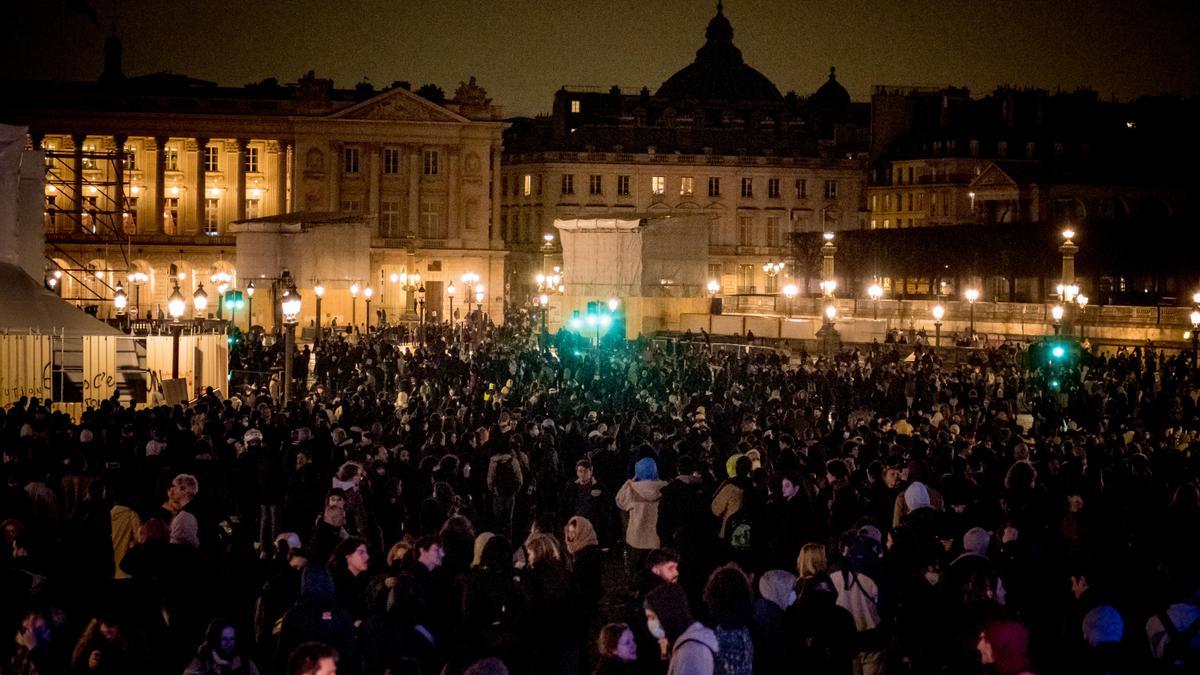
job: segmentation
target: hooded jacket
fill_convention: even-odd
[[[615,500],[618,507],[630,513],[626,534],[626,541],[630,547],[638,549],[655,549],[661,545],[657,530],[658,507],[661,500],[662,488],[666,485],[665,481],[655,479],[651,480],[627,480],[617,493]]]
[[[674,642],[667,675],[713,675],[715,671],[715,656],[718,651],[717,637],[713,631],[700,622],[694,622]]]

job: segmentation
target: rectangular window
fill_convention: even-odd
[[[436,239],[440,239],[445,237],[439,211],[436,204],[432,202],[424,202],[421,207],[421,217],[422,233],[425,238]]]
[[[617,194],[620,196],[630,196],[631,192],[630,185],[630,176],[626,175],[619,175],[617,178]]]
[[[779,280],[778,275],[773,276],[771,275],[767,275],[765,292],[772,294],[779,292]]]
[[[259,173],[259,147],[249,146],[245,148],[244,163],[244,173]]]
[[[356,199],[343,199],[341,203],[341,211],[349,213],[358,213],[361,209],[361,201]]]
[[[203,150],[204,154],[204,170],[207,172],[217,172],[219,169],[218,157],[219,159],[219,152],[217,147],[212,145],[206,145]]]
[[[173,147],[168,147],[162,150],[164,154],[164,163],[166,171],[178,171],[178,149]]]
[[[914,168],[910,165],[907,169],[907,184],[913,184],[914,180]]]
[[[807,199],[807,179],[796,179],[796,195],[797,199]]]
[[[768,198],[776,199],[780,197],[780,182],[778,178],[768,178]]]
[[[535,191],[537,196],[541,196],[543,192],[543,174],[536,174],[536,187]]]
[[[423,150],[423,174],[427,176],[436,176],[439,172],[439,152],[436,150]]]
[[[665,176],[653,176],[651,180],[651,191],[653,195],[665,195]]]
[[[530,196],[532,192],[532,174],[524,174],[522,182],[522,192],[524,196]]]
[[[749,293],[753,292],[754,272],[754,265],[750,264],[740,264],[738,267],[738,273],[737,280],[739,293]]]
[[[85,170],[96,169],[97,165],[95,158],[91,155],[96,152],[96,146],[93,144],[83,144],[83,151],[84,155],[82,159],[82,165]]]
[[[123,164],[125,171],[137,171],[137,149],[133,146],[125,146],[124,149],[123,160]]]
[[[824,184],[825,199],[836,199],[838,196],[838,185],[837,181],[831,180],[826,180]]]
[[[1007,141],[997,141],[997,155],[1001,157],[1007,157],[1008,146]]]
[[[781,243],[781,232],[780,225],[781,219],[777,216],[771,216],[767,218],[767,241],[766,245],[769,247],[779,247]]]
[[[909,192],[911,193],[907,193],[907,210],[910,211],[914,210],[914,200],[913,193]]]
[[[393,175],[400,173],[401,155],[399,148],[384,148],[383,153],[383,157],[384,173]]]
[[[720,197],[720,177],[708,177],[708,197]]]
[[[748,216],[739,216],[738,221],[737,245],[742,246],[749,246],[753,244],[753,219]]]
[[[753,197],[753,182],[751,177],[741,177],[741,197],[745,198],[749,198]]]
[[[205,203],[205,216],[204,233],[209,236],[217,236],[219,233],[218,220],[220,199],[214,198],[206,198]]]
[[[593,174],[589,176],[589,195],[603,195],[603,189],[602,176]]]
[[[138,198],[130,196],[126,198],[126,209],[123,214],[123,221],[124,231],[131,234],[136,233],[137,223],[137,214]]]
[[[347,174],[355,174],[359,173],[360,167],[360,152],[358,148],[352,147],[347,147],[343,149],[343,172]]]
[[[561,177],[561,189],[560,191],[562,195],[573,195],[574,191],[573,174],[563,174]]]
[[[581,112],[581,100],[577,99],[573,99],[570,103],[570,112],[577,114]]]
[[[247,199],[245,203],[246,205],[246,219],[254,219],[260,217],[261,213],[260,208],[260,199]]]
[[[168,234],[177,234],[179,207],[179,198],[175,197],[173,198],[164,198],[164,214],[163,212],[164,227],[168,230]]]
[[[878,195],[873,194],[870,198],[870,211],[874,212],[878,211],[877,206],[877,199]]]
[[[383,236],[388,237],[398,237],[400,233],[400,202],[397,200],[382,200],[381,205],[380,224]]]
[[[680,191],[680,196],[689,197],[693,196],[694,190],[694,178],[690,176],[685,176],[681,178]]]

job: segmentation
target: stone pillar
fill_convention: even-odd
[[[366,211],[374,220],[373,231],[377,237],[381,234],[380,225],[380,212],[381,152],[379,144],[369,144],[367,148],[366,164],[368,173],[368,197]]]
[[[83,147],[87,136],[82,134],[72,135],[73,149],[73,175],[72,180],[73,202],[71,206],[74,223],[75,232],[80,233],[84,231],[83,220],[83,207],[85,198],[83,192]]]
[[[247,139],[236,139],[235,178],[235,189],[236,209],[235,220],[244,220],[246,217],[246,182],[245,165],[247,150]]]
[[[501,145],[498,141],[491,146],[491,174],[490,179],[492,187],[491,194],[491,223],[489,227],[489,236],[495,248],[503,248],[500,230],[500,205],[502,197],[501,192]]]
[[[460,229],[459,224],[460,203],[461,199],[460,190],[459,168],[460,160],[459,151],[455,148],[447,151],[447,179],[448,183],[447,200],[447,219],[446,236],[451,239],[458,238]]]
[[[408,233],[415,238],[420,233],[419,220],[419,201],[421,166],[421,148],[417,146],[409,146],[408,193]]]
[[[164,230],[165,190],[165,157],[168,138],[164,137],[155,137],[154,166],[152,174],[153,178],[149,187],[150,193],[151,209],[148,232],[152,234],[162,234]]]
[[[205,207],[207,196],[206,186],[205,151],[209,139],[197,137],[195,141],[197,149],[196,170],[194,189],[195,198],[194,211],[195,233],[203,233],[205,229]]]
[[[128,139],[127,135],[115,135],[113,138],[115,146],[115,152],[116,160],[114,170],[114,183],[113,200],[117,223],[116,227],[119,232],[125,233],[125,215],[127,208],[125,196],[125,177],[124,164],[126,156],[124,146]]]
[[[275,148],[276,155],[274,196],[275,200],[275,215],[287,213],[288,169],[288,144],[283,141],[272,142],[272,147]]]

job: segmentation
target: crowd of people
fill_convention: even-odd
[[[869,345],[826,356],[710,344],[707,339],[589,341],[570,332],[538,336],[533,318],[514,312],[501,326],[424,326],[415,345],[390,331],[326,337],[301,353],[291,403],[282,405],[278,385],[211,391],[187,405],[131,408],[109,400],[73,420],[33,398],[12,402],[0,416],[3,615],[0,673],[371,674],[383,673],[744,675],[749,673],[962,674],[1200,672],[1200,454],[1197,370],[1189,357],[1143,348],[1090,356],[1055,377],[1019,346],[936,353],[924,345]],[[279,365],[282,350],[254,334],[235,341],[234,363]]]

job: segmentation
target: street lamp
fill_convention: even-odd
[[[825,232],[823,235],[824,243],[821,248],[822,260],[822,277],[821,288],[825,295],[832,297],[837,285],[835,279],[835,256],[837,248],[834,242],[835,236],[833,232]]]
[[[932,313],[934,318],[935,332],[935,349],[940,348],[940,336],[943,323],[942,322],[945,312],[945,308],[939,303],[932,308]]]
[[[715,279],[710,279],[707,283],[707,290],[711,297],[715,297],[721,288],[720,282]]]
[[[314,294],[316,298],[316,317],[315,321],[316,335],[318,340],[322,337],[322,322],[321,305],[323,296],[325,292],[324,286],[318,281],[314,286]]]
[[[615,298],[610,298],[607,302],[607,306],[610,312],[615,313],[619,306],[619,301]]]
[[[454,301],[454,297],[456,293],[456,288],[453,281],[451,280],[448,285],[446,290],[449,300],[449,313],[448,313],[451,329],[453,329],[455,319],[454,318],[454,311],[453,307]]]
[[[357,330],[356,317],[356,300],[360,287],[357,281],[351,283],[349,290],[352,300],[352,316],[351,325],[353,330]]]
[[[969,334],[973,342],[975,333],[974,330],[974,305],[980,295],[977,289],[972,288],[965,291],[964,296],[969,304]]]
[[[873,320],[878,320],[878,303],[883,294],[883,288],[877,283],[873,283],[868,289],[868,296],[873,300]]]
[[[179,379],[179,344],[182,327],[181,319],[185,312],[186,306],[186,300],[180,291],[177,279],[171,294],[168,299],[168,311],[172,320],[171,327],[173,342],[172,375],[172,379]]]
[[[1082,294],[1078,294],[1074,297],[1079,309],[1080,337],[1080,341],[1083,342],[1085,338],[1085,331],[1086,309],[1089,299],[1087,295]]]
[[[248,308],[247,317],[248,323],[247,330],[249,331],[253,325],[253,315],[252,311],[253,307],[253,299],[255,288],[253,281],[251,281],[247,284],[246,293],[248,301]]]
[[[202,282],[200,282],[193,296],[193,306],[195,310],[199,315],[202,320],[204,317],[204,313],[207,307],[208,301],[207,293],[204,291]]]
[[[281,308],[285,329],[285,349],[283,403],[285,407],[291,398],[295,327],[301,310],[301,297],[293,282],[290,286],[284,290],[281,299]]]
[[[371,308],[370,310],[371,301],[374,293],[372,286],[367,286],[363,291],[366,307],[365,306],[366,313],[365,322],[366,334],[369,335],[370,331]]]
[[[793,283],[784,286],[783,293],[787,301],[787,314],[790,318],[793,312],[793,302],[798,293],[798,287]]]
[[[417,288],[416,293],[417,301],[416,305],[419,317],[420,339],[423,345],[425,341],[425,331],[424,327],[425,317],[425,298],[426,290],[423,284]]]
[[[479,313],[481,324],[483,319],[482,306],[485,296],[485,290],[483,286],[477,286],[475,290],[475,299],[478,306],[477,308]]]
[[[1061,324],[1064,314],[1064,308],[1060,305],[1055,305],[1051,310],[1053,322],[1054,333],[1056,337],[1060,334]]]
[[[1190,319],[1192,326],[1191,336],[1193,356],[1193,369],[1198,369],[1198,364],[1197,357],[1200,345],[1200,310],[1193,310],[1190,314]],[[1196,295],[1200,296],[1200,292]]]
[[[223,309],[225,293],[233,279],[232,275],[222,270],[214,273],[210,277],[210,281],[218,291],[217,306],[217,319],[223,319]]]
[[[134,271],[128,275],[128,281],[134,286],[135,292],[135,296],[134,309],[135,313],[134,318],[137,319],[142,309],[140,302],[140,287],[149,280],[149,276],[145,272],[139,271]]]

